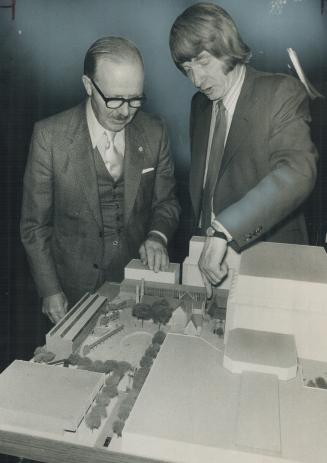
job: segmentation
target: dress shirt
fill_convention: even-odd
[[[104,132],[108,134],[108,139],[111,140],[112,139],[111,132],[103,127],[98,121],[94,113],[91,102],[89,98],[86,105],[86,111],[87,123],[89,131],[93,149],[95,149],[102,137]],[[122,156],[124,156],[125,150],[125,131],[124,129],[116,133],[114,143],[116,148]]]

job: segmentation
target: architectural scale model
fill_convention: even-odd
[[[262,243],[246,251],[243,255],[238,273],[233,275],[233,282],[228,299],[225,338],[226,343],[230,330],[237,328],[243,328],[255,330],[294,335],[296,343],[297,352],[299,357],[318,361],[327,362],[327,338],[326,334],[327,318],[327,257],[324,248],[299,245]]]
[[[147,281],[166,283],[179,284],[179,264],[170,263],[168,269],[157,273],[151,270],[145,266],[140,260],[134,259],[129,262],[125,269],[124,275],[126,279],[132,279],[136,280],[143,279]]]
[[[95,397],[104,384],[105,374],[57,367],[24,361],[16,360],[0,375],[0,424],[13,425],[32,430],[38,430],[44,432],[52,432],[56,434],[62,434],[66,431],[75,432]]]
[[[104,305],[106,304],[107,298],[100,296],[97,294],[89,295],[87,292],[83,297],[65,316],[65,317],[50,330],[46,336],[46,344],[48,351],[55,353],[58,359],[63,359],[68,358],[70,354],[80,347],[80,346],[95,325],[100,313],[104,310]]]
[[[327,306],[327,256],[322,248],[261,243],[243,253],[239,267],[234,266],[227,310],[224,352],[218,350],[201,336],[184,336],[168,334],[122,432],[121,449],[129,453],[181,462],[215,462],[219,460],[230,462],[324,462],[327,451],[327,442],[324,436],[327,425],[327,391],[306,389],[302,384],[300,352],[313,360],[327,360],[326,338],[321,330],[326,326]],[[321,363],[327,372],[327,363]]]
[[[89,446],[106,446],[108,450],[179,463],[215,463],[220,460],[229,463],[325,463],[327,452],[327,391],[318,388],[327,383],[319,372],[327,372],[327,337],[325,333],[327,318],[327,257],[323,248],[267,243],[260,243],[239,255],[230,249],[228,255],[229,277],[215,289],[213,301],[206,301],[206,294],[197,266],[204,242],[203,238],[193,237],[190,243],[190,252],[180,273],[178,264],[172,264],[163,280],[136,260],[126,267],[125,279],[119,286],[106,283],[100,290],[101,295],[85,296],[47,336],[47,349],[53,351],[55,345],[57,358],[69,357],[69,368],[40,365],[51,370],[58,379],[64,370],[77,377],[81,368],[102,371],[104,378],[95,395],[88,395],[78,417],[87,416],[77,427],[64,425],[63,429],[75,428],[75,432],[65,433],[64,438],[70,442],[76,441]],[[310,380],[315,387],[305,387],[304,374],[317,371]],[[1,403],[0,413],[12,399],[9,393]],[[43,388],[35,382],[36,395]],[[3,382],[4,372],[0,377],[0,395]],[[182,273],[182,284],[175,280]],[[7,424],[0,420],[0,428]]]

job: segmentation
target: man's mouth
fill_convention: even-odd
[[[202,92],[203,93],[207,94],[211,93],[212,89],[212,87],[208,87],[210,88],[203,89],[201,90]]]

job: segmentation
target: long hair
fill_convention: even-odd
[[[181,64],[194,58],[199,55],[202,51],[206,51],[215,57],[224,60],[226,73],[232,70],[237,63],[244,63],[248,62],[251,56],[251,50],[243,41],[231,16],[222,8],[217,5],[210,3],[197,3],[186,9],[175,21],[170,32],[170,48],[173,60],[179,69],[184,72]]]
[[[97,59],[103,57],[110,59],[116,62],[127,61],[132,61],[138,60],[143,67],[143,60],[140,52],[134,43],[131,41],[122,37],[108,36],[99,39],[90,46],[86,53],[84,61],[84,74],[91,78],[95,76]]]

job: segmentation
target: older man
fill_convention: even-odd
[[[188,8],[177,18],[171,29],[170,44],[172,55],[176,65],[193,83],[199,91],[193,97],[191,111],[191,151],[190,191],[194,213],[194,222],[207,237],[199,264],[209,297],[211,293],[211,285],[217,285],[228,271],[223,259],[229,243],[240,250],[258,240],[295,243],[307,243],[307,231],[300,207],[315,185],[317,152],[310,138],[308,99],[303,86],[298,80],[286,75],[258,72],[247,64],[251,55],[249,47],[243,42],[233,21],[227,12],[217,5],[206,3],[199,3]]]
[[[39,293],[43,299],[43,311],[55,323],[66,314],[68,304],[76,301],[87,291],[94,291],[104,280],[121,281],[124,267],[131,259],[140,256],[144,263],[156,271],[166,268],[169,262],[166,246],[177,225],[179,214],[179,208],[174,192],[175,185],[167,131],[161,119],[140,110],[145,97],[143,93],[144,72],[142,57],[134,44],[124,38],[114,37],[105,37],[95,42],[86,53],[82,80],[88,97],[86,102],[66,111],[39,122],[35,125],[24,180],[24,190],[21,223],[21,235]]]

